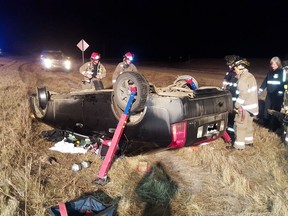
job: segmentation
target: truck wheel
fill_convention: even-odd
[[[46,88],[47,87],[43,87],[39,88],[37,86],[36,90],[36,94],[31,95],[29,98],[29,102],[31,111],[35,118],[40,119],[44,118],[45,116],[46,115],[48,102],[50,95]]]
[[[129,120],[127,121],[127,125],[135,125],[141,122],[147,111],[147,107],[145,105],[145,107],[142,111],[134,112],[130,112],[129,116]],[[112,103],[111,106],[112,110],[115,117],[116,117],[119,121],[123,113],[123,111],[114,101],[114,96],[112,93],[111,98]]]
[[[47,105],[49,98],[49,94],[46,88],[47,87],[40,87],[42,88],[37,88],[36,94],[37,92],[37,98],[39,101],[39,106],[43,109],[45,109]]]
[[[178,87],[185,88],[189,87],[187,88],[191,88],[187,85],[186,80],[188,79],[192,79],[194,84],[195,84],[198,89],[198,84],[197,80],[193,77],[189,75],[182,75],[180,76],[175,80],[173,84],[177,86]]]
[[[114,94],[114,102],[123,110],[124,110],[127,104],[128,100],[130,96],[130,85],[135,85],[137,89],[137,92],[130,110],[132,112],[139,112],[143,110],[145,106],[149,92],[149,85],[147,81],[144,77],[144,76],[136,72],[124,72],[117,77],[116,81],[113,86]]]

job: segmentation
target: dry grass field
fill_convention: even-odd
[[[122,216],[160,215],[195,216],[288,216],[288,154],[287,147],[282,144],[278,136],[255,124],[255,142],[253,148],[247,148],[243,151],[230,151],[225,149],[226,144],[220,139],[198,148],[184,148],[176,150],[160,151],[119,158],[114,162],[108,174],[111,180],[107,185],[102,186],[91,183],[97,176],[102,160],[90,151],[86,154],[67,154],[49,150],[55,144],[48,141],[41,136],[41,131],[53,129],[33,119],[30,114],[28,100],[29,95],[35,91],[36,86],[47,86],[48,90],[63,92],[81,88],[81,76],[76,69],[71,73],[43,71],[33,59],[16,57],[0,57],[0,142],[1,146],[0,157],[0,216],[36,216],[49,215],[47,209],[59,202],[66,202],[86,194],[99,192],[99,199],[106,203],[117,202],[117,215]],[[207,85],[220,86],[226,69],[224,59],[213,59],[201,60],[197,59],[187,64],[168,66],[139,63],[139,70],[152,82],[157,86],[164,86],[172,83],[178,75],[189,74],[195,77],[201,85]],[[256,79],[260,83],[264,77],[267,60],[256,60],[251,60],[251,72],[255,72]],[[71,171],[72,164],[88,159],[92,162],[91,166],[78,172]],[[104,84],[106,88],[110,87],[112,73],[116,65],[108,63],[106,65],[108,75]],[[137,165],[142,162],[146,163],[152,168],[150,173],[141,172],[137,171]],[[55,158],[57,162],[51,163],[51,158]]]

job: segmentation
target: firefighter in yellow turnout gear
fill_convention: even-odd
[[[237,149],[241,150],[245,148],[245,146],[253,146],[253,135],[254,131],[253,124],[253,120],[254,116],[258,115],[258,92],[257,83],[254,75],[249,72],[247,68],[250,64],[246,59],[242,59],[235,61],[232,65],[238,79],[238,83],[237,88],[239,94],[236,100],[234,110],[236,113],[234,123],[235,121],[234,128],[236,137],[235,141],[232,146],[226,147],[229,149]]]

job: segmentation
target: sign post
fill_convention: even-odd
[[[82,40],[81,39],[77,45],[77,46],[82,52],[82,61],[84,65],[84,52],[89,46],[89,44],[83,39]]]

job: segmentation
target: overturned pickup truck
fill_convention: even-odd
[[[230,92],[216,87],[201,87],[194,90],[186,83],[187,79],[193,80],[195,85],[198,85],[197,81],[192,77],[188,75],[179,76],[171,85],[163,88],[159,88],[147,81],[144,76],[138,73],[130,72],[125,72],[120,75],[117,80],[112,89],[88,90],[81,90],[63,94],[49,91],[45,87],[37,88],[36,93],[30,96],[30,103],[31,109],[36,119],[57,129],[72,131],[76,133],[88,136],[95,136],[95,134],[110,136],[111,137],[124,110],[130,94],[129,85],[133,84],[137,88],[137,92],[130,110],[129,118],[122,137],[131,143],[137,145],[140,143],[151,143],[157,147],[166,148],[177,148],[201,144],[221,137],[226,129],[228,118],[228,113],[232,108],[232,101]]]

